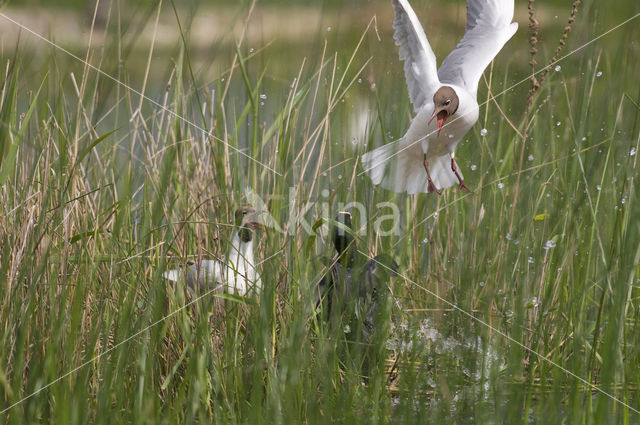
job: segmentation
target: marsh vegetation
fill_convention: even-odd
[[[457,148],[456,158],[472,191],[408,196],[374,188],[359,165],[360,154],[404,135],[412,111],[391,31],[391,9],[386,1],[290,6],[284,2],[239,3],[238,7],[164,2],[114,4],[93,31],[84,10],[71,9],[42,25],[42,9],[2,8],[0,125],[0,423],[444,423],[640,423],[640,241],[637,152],[640,147],[639,17],[597,38],[639,12],[633,1],[614,4],[583,0],[562,52],[534,94],[531,90],[530,42],[526,4],[516,3],[520,29],[486,73],[479,89],[480,121]],[[330,218],[348,202],[363,204],[365,214],[353,214],[361,255],[390,254],[399,263],[399,276],[390,280],[392,326],[383,357],[366,378],[339,353],[346,336],[316,320],[315,287],[330,266],[318,259],[334,252],[326,228]],[[256,249],[263,288],[259,297],[194,296],[182,285],[169,285],[162,272],[191,259],[215,257],[226,250],[236,207],[260,198],[278,226],[258,232]],[[464,31],[464,2],[412,1],[430,34],[437,56],[449,51]],[[536,0],[537,35],[536,72],[552,58],[571,13],[570,3]],[[399,207],[399,231],[380,234],[372,225],[384,215],[386,201]],[[58,43],[66,52],[19,28],[7,16]],[[61,21],[78,30],[77,36],[64,38]]]

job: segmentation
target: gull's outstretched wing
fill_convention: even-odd
[[[440,85],[437,70],[436,57],[427,39],[423,29],[416,15],[407,0],[393,0],[393,4],[395,16],[393,26],[395,32],[394,37],[396,44],[399,48],[399,56],[404,62],[405,77],[410,99],[416,112],[428,101],[432,98],[434,93]]]
[[[444,83],[449,83],[462,86],[475,97],[477,92],[478,83],[482,74],[485,69],[516,31],[518,27],[518,23],[512,23],[514,11],[514,0],[467,0],[467,16],[466,31],[464,36],[455,48],[443,62],[438,72],[439,79]]]

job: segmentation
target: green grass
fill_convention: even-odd
[[[176,40],[175,49],[151,54],[150,46],[138,46],[111,25],[104,48],[75,53],[150,97],[162,108],[58,51],[26,36],[14,50],[3,48],[0,114],[0,423],[445,423],[640,423],[640,238],[637,165],[640,137],[639,34],[636,20],[559,63],[561,71],[551,71],[535,100],[520,180],[516,188],[522,140],[509,122],[522,132],[528,81],[481,106],[480,118],[455,155],[473,192],[444,191],[443,195],[398,195],[373,187],[358,164],[359,153],[404,135],[412,111],[388,23],[379,22],[380,41],[373,26],[327,30],[323,22],[312,40],[213,46],[217,60]],[[311,226],[336,213],[342,204],[358,201],[366,207],[366,220],[355,213],[360,249],[368,254],[391,252],[400,264],[401,277],[392,280],[394,328],[385,361],[373,367],[365,385],[359,369],[343,357],[344,335],[316,321],[312,290],[327,267],[317,258],[333,250],[320,227],[309,233],[294,219],[300,211]],[[264,290],[258,300],[223,300],[210,296],[195,300],[184,287],[168,285],[161,275],[168,265],[224,252],[235,208],[247,201],[247,187],[263,199],[283,231],[268,228],[259,237],[259,258]],[[528,77],[526,21],[485,75],[494,95]],[[637,12],[630,6],[616,13],[600,2],[586,0],[570,35],[565,54]],[[569,11],[558,7],[559,19],[542,23],[538,62],[547,63]],[[375,235],[374,222],[391,211],[378,205],[388,201],[398,204],[402,223],[400,234]],[[369,130],[364,138],[352,130],[359,108],[369,112]],[[437,35],[436,53],[441,57],[461,31]],[[179,13],[184,39],[190,46],[189,19]],[[628,408],[586,385],[572,373],[632,407]],[[487,84],[481,82],[478,100],[487,100]],[[396,380],[388,384],[388,369],[394,363]],[[421,18],[429,6],[415,7]]]

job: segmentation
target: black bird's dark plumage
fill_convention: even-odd
[[[390,292],[388,284],[390,278],[397,275],[398,265],[390,255],[382,254],[367,260],[367,256],[358,252],[351,222],[351,213],[341,211],[336,217],[332,232],[332,240],[336,253],[330,263],[330,269],[320,282],[319,289],[319,303],[325,319],[339,332],[348,327],[350,331],[347,335],[347,339],[355,343],[356,351],[365,347],[378,346],[378,349],[369,351],[378,351],[390,319]]]

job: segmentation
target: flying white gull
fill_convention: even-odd
[[[478,120],[477,89],[480,77],[487,66],[517,30],[517,23],[512,23],[514,8],[514,0],[467,0],[467,13],[466,32],[456,47],[437,69],[436,58],[417,17],[407,0],[393,0],[395,16],[393,26],[395,30],[394,38],[399,48],[400,59],[404,61],[404,70],[410,98],[416,114],[403,138],[362,155],[362,166],[374,183],[392,191],[412,194],[422,192],[438,192],[457,183],[460,190],[468,189],[454,159],[455,146]]]
[[[250,207],[245,206],[237,210],[235,214],[235,221],[238,228],[234,230],[229,255],[221,259],[203,260],[198,263],[191,263],[182,269],[169,270],[162,275],[167,279],[173,281],[186,280],[187,285],[192,288],[211,289],[215,288],[240,295],[245,295],[249,290],[259,291],[261,287],[261,279],[255,265],[254,254],[254,229],[259,225],[255,211]]]

